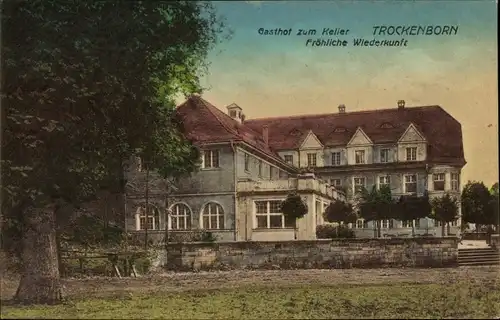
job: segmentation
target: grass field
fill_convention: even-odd
[[[489,268],[459,269],[383,270],[312,270],[178,274],[135,279],[69,279],[66,284],[69,301],[57,306],[34,306],[26,307],[2,305],[1,318],[166,318],[170,319],[233,318],[250,319],[321,318],[492,318],[500,316],[500,283],[496,267]],[[1,294],[5,300],[11,288]],[[3,282],[8,286],[14,287],[13,283]]]

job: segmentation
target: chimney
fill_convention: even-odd
[[[262,132],[262,136],[265,143],[268,144],[269,132],[269,128],[266,124],[264,127],[263,125]]]
[[[405,100],[398,100],[397,105],[398,105],[398,109],[404,109],[405,105]]]
[[[338,107],[339,113],[345,113],[345,108],[346,108],[344,104],[340,104]]]

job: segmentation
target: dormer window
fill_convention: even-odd
[[[291,131],[290,134],[290,135],[294,136],[298,136],[302,134],[300,130],[296,129],[295,129]]]
[[[384,123],[380,126],[380,128],[385,129],[390,129],[395,127],[390,123],[386,123],[388,122]]]
[[[335,128],[334,132],[336,133],[340,133],[348,131],[345,129],[347,128],[341,127],[337,127],[339,128]]]
[[[228,111],[228,115],[233,119],[239,122],[240,123],[243,121],[244,117],[241,107],[234,103],[228,106],[227,107]]]

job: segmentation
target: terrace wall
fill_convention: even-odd
[[[402,267],[444,267],[457,266],[458,250],[458,238],[392,238],[390,239],[351,239],[256,242],[181,243],[170,243],[166,254],[162,248],[158,258],[153,264],[170,270],[181,271],[211,270],[254,269],[276,269],[355,268]]]

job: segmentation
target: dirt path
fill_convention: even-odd
[[[89,296],[112,296],[125,294],[150,292],[224,288],[230,288],[249,285],[293,286],[293,285],[316,284],[344,285],[353,284],[381,284],[406,282],[417,283],[452,283],[466,279],[473,281],[491,281],[500,282],[499,266],[489,267],[468,267],[437,269],[368,269],[326,270],[284,270],[262,271],[238,271],[187,273],[170,273],[146,277],[121,279],[111,278],[64,279],[65,291],[68,297]],[[1,299],[10,299],[15,292],[17,284],[17,279],[11,278],[2,278]]]

